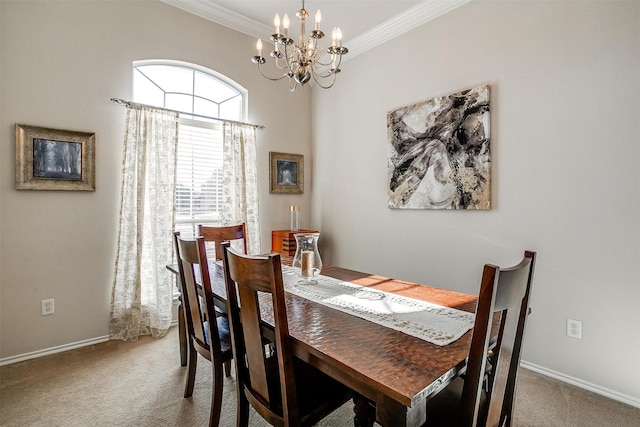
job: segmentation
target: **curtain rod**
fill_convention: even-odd
[[[238,121],[231,120],[208,116],[191,113],[187,113],[182,111],[174,110],[161,107],[151,106],[153,105],[142,104],[136,103],[118,98],[111,98],[112,102],[117,104],[129,106],[133,106],[137,105],[147,107],[155,108],[172,112],[203,118],[225,122],[251,126],[260,129],[264,129],[266,126],[249,123]]]

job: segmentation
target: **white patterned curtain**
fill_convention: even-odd
[[[128,104],[127,110],[123,163],[119,235],[110,313],[110,338],[134,341],[141,335],[164,336],[169,328],[172,316],[173,275],[167,273],[166,265],[173,263],[173,247],[172,232],[174,225],[175,172],[178,129],[178,113],[135,104]]]
[[[256,254],[261,253],[259,221],[256,148],[255,127],[226,121],[223,126],[223,177],[222,192],[223,199],[221,217],[222,226],[242,223],[246,223],[247,235],[247,254]]]

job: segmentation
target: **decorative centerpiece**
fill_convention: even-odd
[[[319,233],[296,233],[294,236],[297,244],[292,266],[298,276],[302,279],[299,283],[310,284],[318,283],[314,278],[318,276],[322,268],[322,262],[317,245],[319,237]]]

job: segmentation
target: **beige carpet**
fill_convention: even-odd
[[[157,341],[146,336],[135,343],[115,341],[6,366],[0,368],[0,426],[206,426],[210,401],[210,363],[200,357],[194,397],[186,400],[182,396],[186,369],[179,366],[177,332],[174,327],[166,337]],[[515,416],[515,426],[576,427],[640,427],[640,410],[568,385],[523,369],[520,378]],[[235,426],[235,382],[232,376],[225,381],[221,426]],[[348,403],[322,422],[321,426],[352,427],[352,404]],[[252,411],[250,425],[255,427],[268,425]]]

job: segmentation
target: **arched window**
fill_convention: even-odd
[[[182,61],[136,61],[133,65],[133,101],[139,103],[180,111],[176,180],[176,230],[189,237],[195,235],[195,224],[219,225],[222,199],[222,124],[215,118],[239,121],[246,121],[247,90],[225,76],[200,66],[183,62]]]

